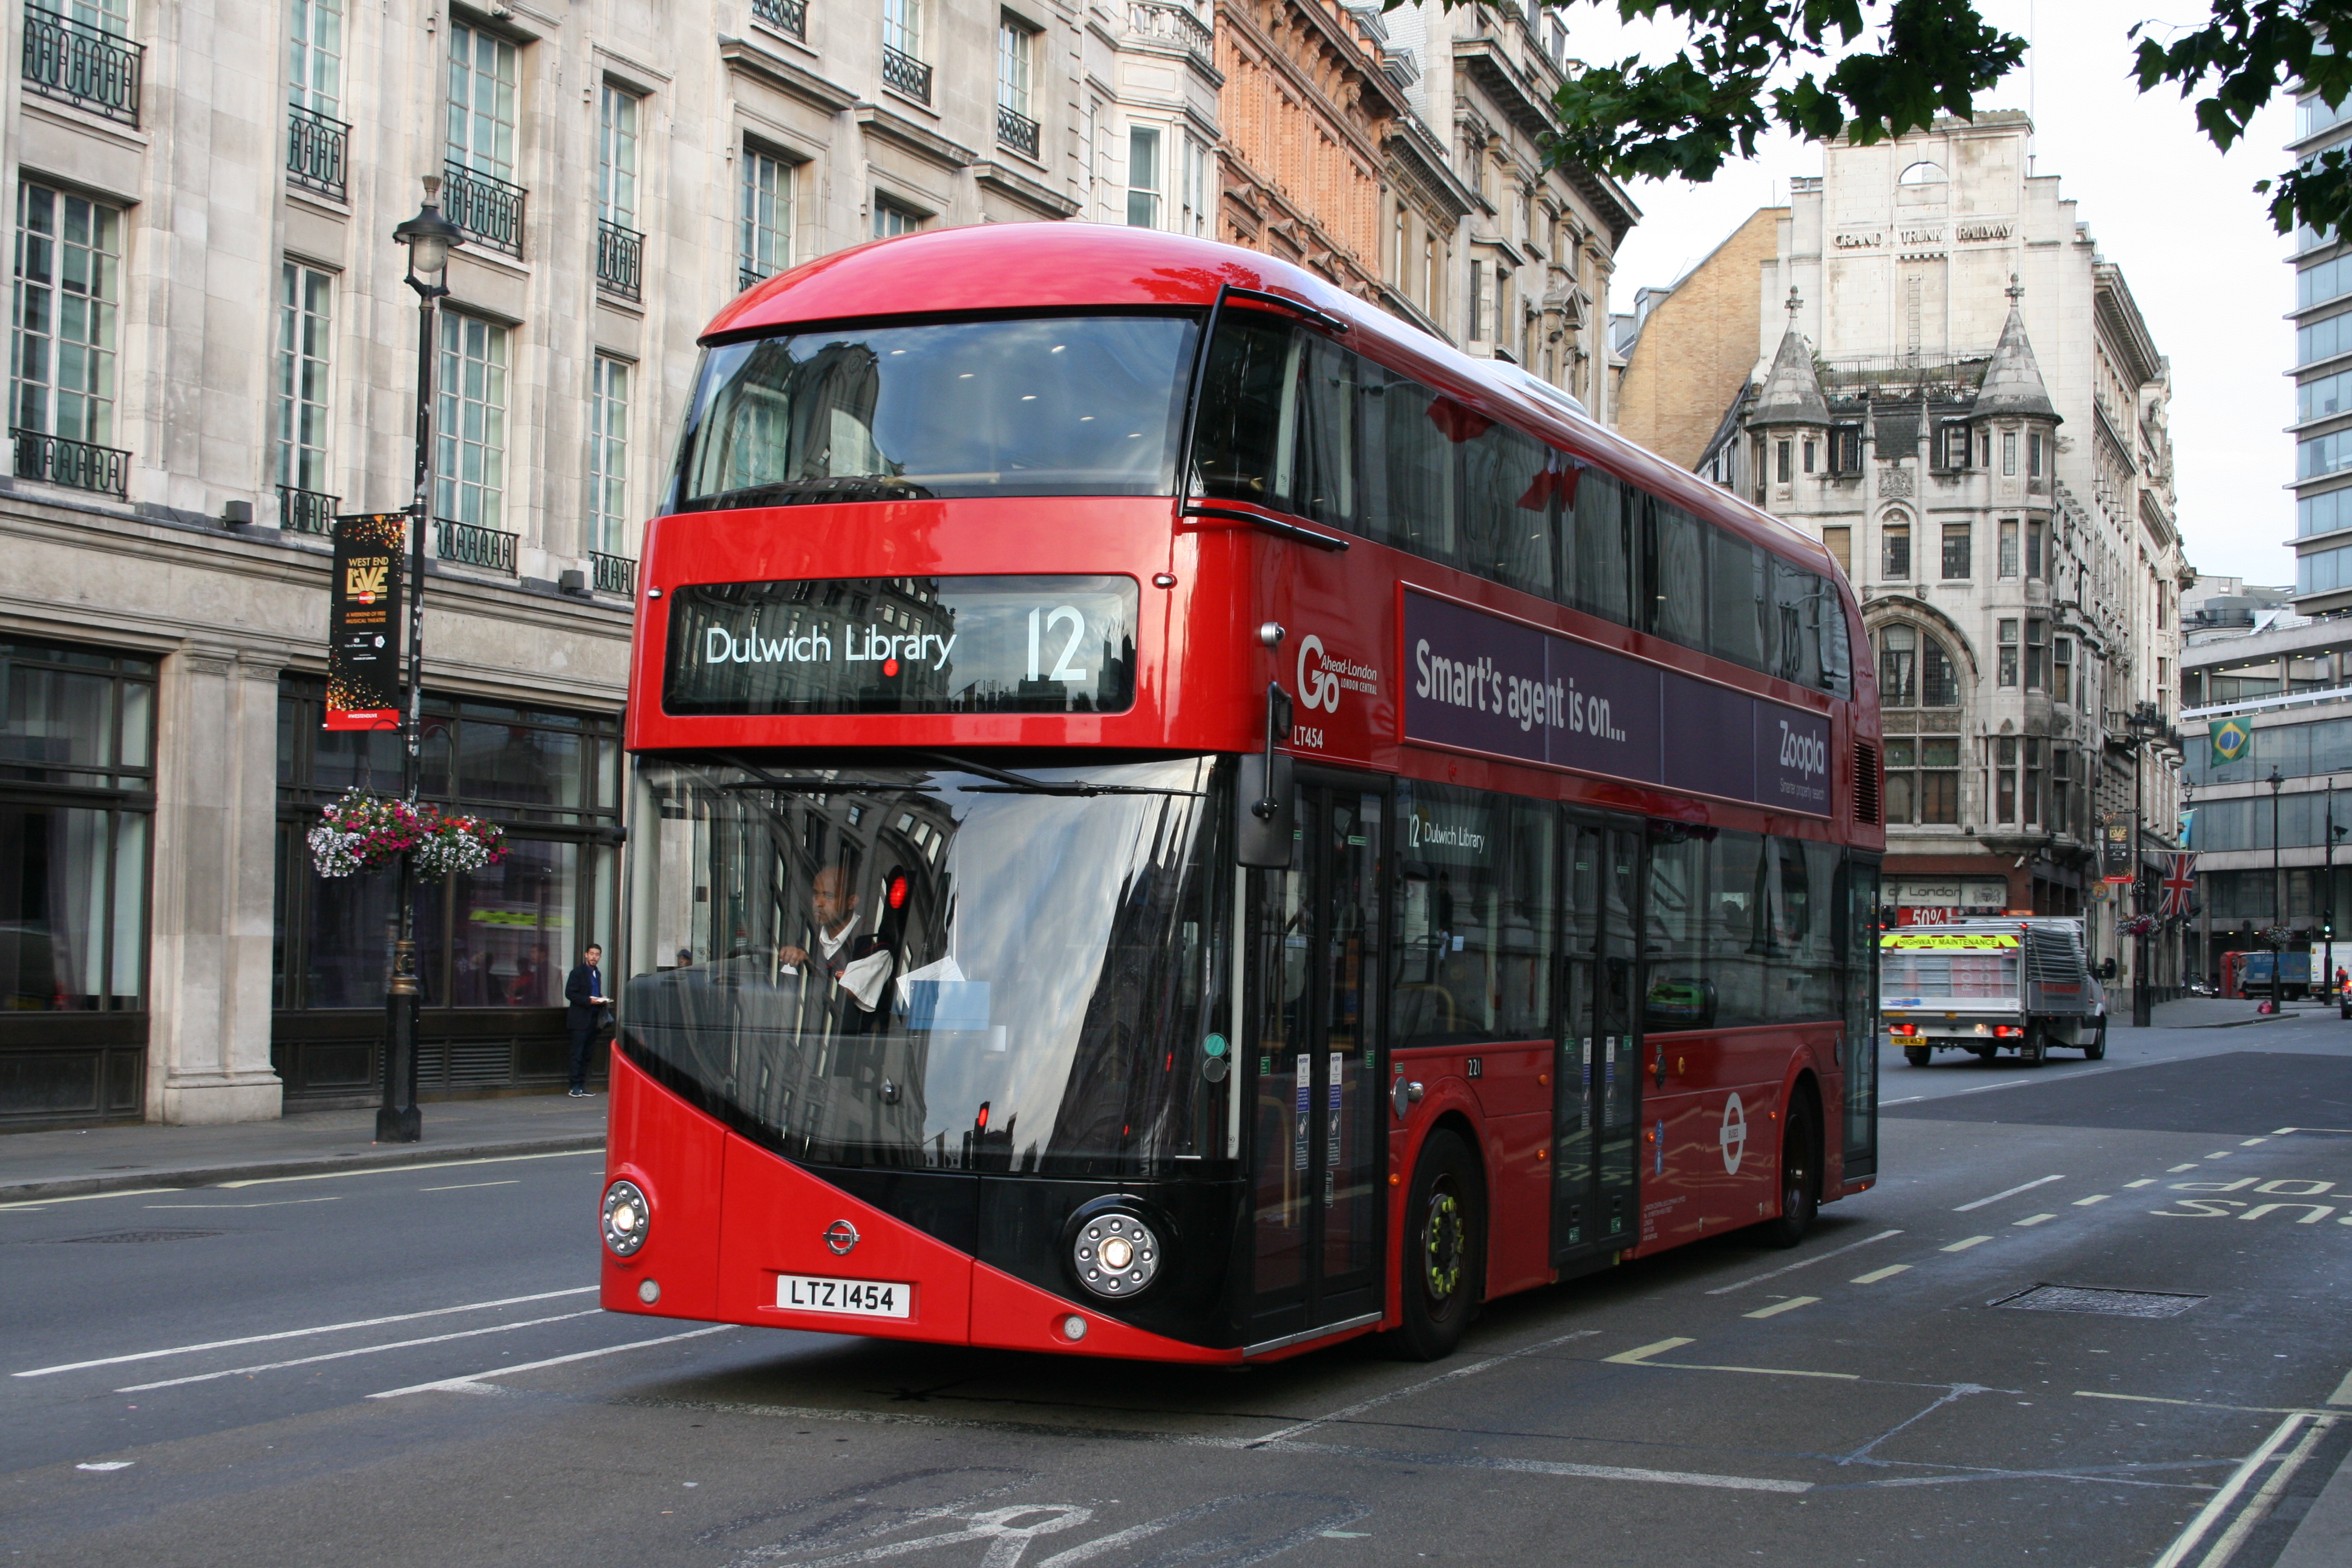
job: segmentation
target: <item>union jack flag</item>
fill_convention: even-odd
[[[2164,858],[2168,863],[2160,885],[2160,913],[2164,918],[2185,917],[2189,914],[2195,889],[2195,868],[2197,853],[2169,853]]]

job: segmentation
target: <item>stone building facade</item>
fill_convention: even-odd
[[[2087,914],[2095,955],[2131,962],[2114,921],[2135,893],[2105,885],[2096,856],[2103,824],[2140,816],[2143,907],[2152,910],[2154,854],[2178,842],[2179,593],[2187,579],[2174,513],[2167,367],[2117,267],[2104,259],[2053,176],[2029,174],[2030,124],[2020,113],[1990,113],[1872,147],[1830,146],[1821,178],[1795,180],[1773,255],[1756,264],[1759,331],[1747,345],[1755,367],[1727,400],[1698,469],[1826,542],[1862,595],[1887,723],[1884,772],[1890,919],[1916,921],[1987,909]],[[1629,365],[1704,353],[1676,337],[1710,331],[1659,311],[1644,324]],[[2177,949],[2158,945],[2168,966],[2152,983],[2178,984]]]

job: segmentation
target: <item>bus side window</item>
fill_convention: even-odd
[[[1515,429],[1496,424],[1462,445],[1464,480],[1462,490],[1463,566],[1487,578],[1548,598],[1553,594],[1551,448]]]
[[[1454,508],[1456,474],[1453,447],[1432,415],[1436,400],[1429,389],[1403,377],[1391,377],[1377,396],[1366,396],[1366,531],[1378,542],[1451,564],[1455,550]]]
[[[1317,521],[1349,531],[1359,531],[1358,475],[1358,374],[1363,361],[1318,334],[1302,331],[1296,336],[1302,352],[1296,374],[1294,456],[1290,489],[1296,511]]]
[[[1210,354],[1194,434],[1192,493],[1204,499],[1242,500],[1273,508],[1289,504],[1278,483],[1278,467],[1287,468],[1286,455],[1279,451],[1280,437],[1289,422],[1291,347],[1295,331],[1287,322],[1255,312],[1235,310],[1222,316]]]
[[[1581,473],[1575,489],[1573,520],[1563,519],[1575,565],[1568,574],[1573,590],[1569,602],[1576,608],[1623,626],[1631,623],[1633,560],[1632,541],[1636,493],[1602,470],[1589,468]]]
[[[1646,591],[1648,597],[1643,628],[1685,647],[1703,649],[1708,647],[1705,526],[1684,509],[1645,496],[1647,519]]]
[[[1768,668],[1764,656],[1766,642],[1765,621],[1769,554],[1729,531],[1710,529],[1710,609],[1711,651],[1718,657],[1757,670]]]

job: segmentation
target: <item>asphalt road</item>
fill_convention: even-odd
[[[2155,1564],[2264,1568],[2352,1445],[2352,1353],[2342,1305],[2352,1278],[2352,1027],[2327,1013],[2240,1028],[2116,1030],[2105,1063],[1888,1065],[1883,1184],[1826,1211],[1816,1237],[1791,1254],[1727,1239],[1491,1306],[1450,1363],[1402,1364],[1362,1344],[1240,1372],[1174,1369],[604,1317],[593,1309],[595,1154],[425,1167],[0,1208],[0,1558],[68,1564],[676,1564],[709,1568],[890,1563],[916,1568],[1392,1563]]]

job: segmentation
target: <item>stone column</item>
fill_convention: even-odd
[[[281,1083],[270,1065],[270,988],[274,915],[278,654],[193,645],[163,661],[152,878],[147,1119],[172,1123],[204,1124],[272,1119],[281,1114]]]

